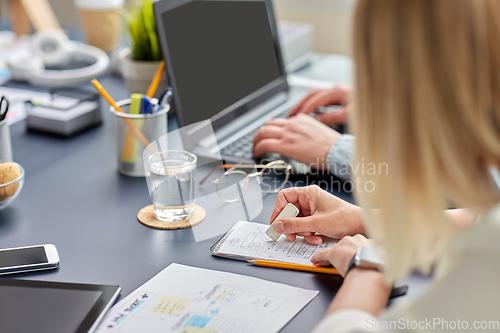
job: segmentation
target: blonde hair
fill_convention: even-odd
[[[353,129],[357,137],[356,163],[388,164],[388,174],[356,174],[361,184],[374,184],[373,192],[361,191],[356,192],[357,200],[364,208],[368,231],[386,250],[387,262],[386,274],[389,280],[402,277],[414,268],[427,271],[442,250],[443,240],[449,239],[453,231],[443,212],[450,204],[460,207],[488,207],[500,201],[498,189],[494,186],[486,166],[488,160],[500,161],[500,0],[359,0],[354,19],[354,57],[356,66]]]

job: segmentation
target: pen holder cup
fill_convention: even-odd
[[[143,158],[143,153],[149,144],[156,142],[159,149],[164,150],[168,149],[166,140],[167,136],[167,118],[170,105],[168,104],[162,109],[155,113],[149,114],[129,114],[128,111],[131,101],[132,100],[128,99],[116,102],[126,113],[117,112],[112,106],[109,111],[114,114],[116,127],[117,141],[118,165],[118,172],[126,176],[139,177],[146,177],[145,164]]]
[[[7,119],[3,119],[5,120],[0,121],[0,162],[9,162],[13,160],[10,134],[9,125]]]

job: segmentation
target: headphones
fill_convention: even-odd
[[[16,80],[27,81],[32,85],[47,86],[75,85],[83,83],[88,83],[91,79],[99,76],[105,73],[109,66],[110,61],[108,56],[104,51],[92,46],[78,42],[70,41],[66,34],[59,30],[48,30],[35,33],[30,39],[31,55],[24,57],[12,58],[8,60],[8,66],[11,72],[11,77]],[[92,63],[91,65],[82,68],[61,70],[55,69],[66,66],[72,62]]]

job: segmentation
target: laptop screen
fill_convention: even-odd
[[[175,78],[175,85],[181,106],[184,125],[188,125],[211,118],[265,86],[283,75],[282,69],[274,40],[268,12],[265,1],[193,1],[164,12],[161,15],[165,39],[168,43],[168,55],[171,65],[171,73]]]

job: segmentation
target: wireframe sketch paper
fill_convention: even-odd
[[[240,260],[253,260],[257,259],[264,260],[270,260],[300,264],[311,265],[311,257],[316,253],[333,246],[337,241],[323,236],[323,243],[319,245],[313,245],[306,243],[302,237],[297,237],[296,242],[290,242],[286,237],[282,236],[276,241],[272,241],[265,233],[269,225],[245,221],[238,221],[211,249],[213,255]]]
[[[263,333],[277,332],[305,307],[319,292],[295,287],[231,273],[209,270],[176,264],[172,264],[114,306],[105,317],[96,332],[117,332],[124,333],[135,332],[210,333],[245,333],[256,332]]]

